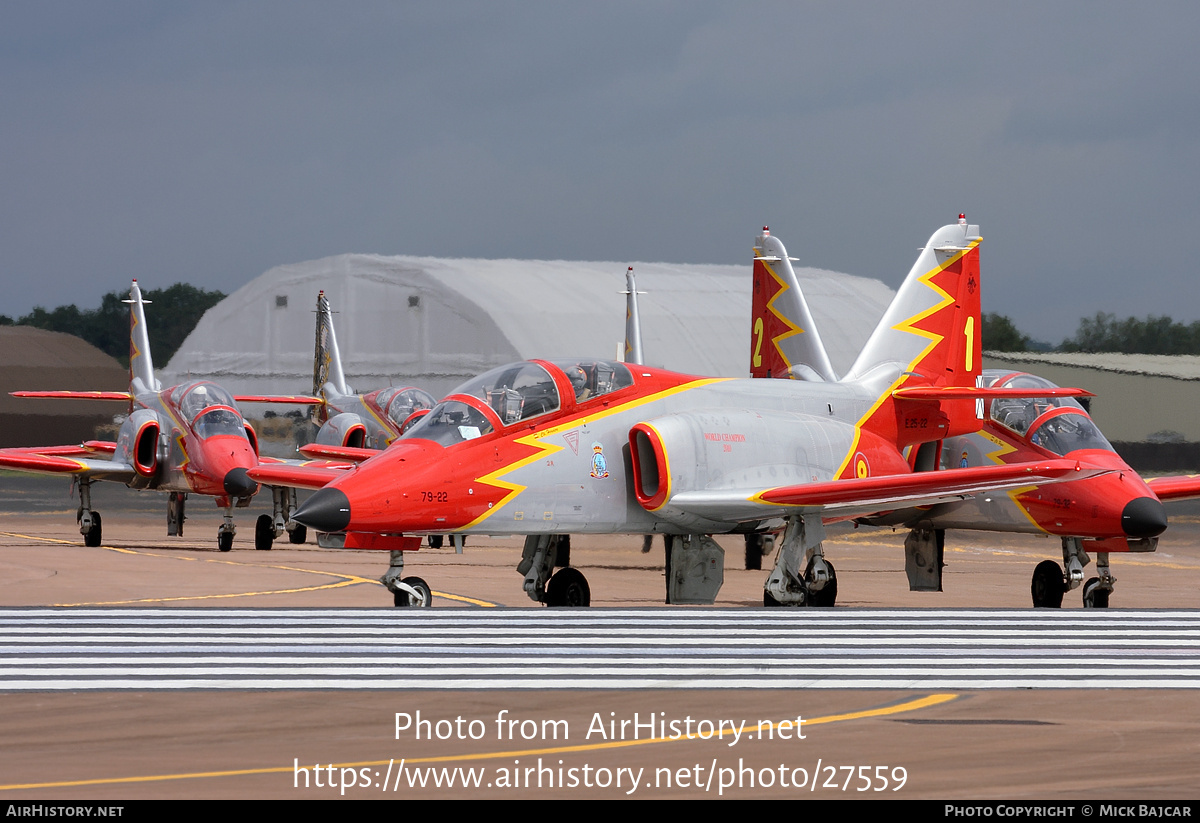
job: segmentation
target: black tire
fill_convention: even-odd
[[[764,590],[763,603],[764,607],[781,607],[780,602],[776,600],[770,592]]]
[[[101,516],[98,512],[92,511],[92,524],[88,531],[84,536],[85,547],[99,547],[102,542],[102,521]]]
[[[218,532],[218,549],[222,552],[229,552],[232,548],[234,536],[232,532],[223,530]]]
[[[438,549],[442,548],[444,543],[444,539],[443,535],[429,535],[428,540],[428,544],[429,548]]]
[[[267,551],[272,549],[274,538],[274,522],[271,515],[263,514],[257,518],[255,530],[255,549],[261,551]]]
[[[288,533],[289,542],[293,544],[303,544],[306,542],[307,534],[307,527],[298,523],[295,528]]]
[[[837,584],[836,571],[832,563],[827,560],[825,562],[829,570],[829,579],[821,590],[809,593],[805,604],[813,607],[835,607],[837,592]],[[812,578],[812,563],[811,559],[805,574],[806,582]]]
[[[1083,588],[1083,604],[1084,608],[1108,608],[1109,604],[1109,600],[1110,590],[1101,587],[1099,578],[1092,577],[1086,582]]]
[[[423,596],[423,602],[414,602],[411,596],[406,592],[402,591],[394,592],[394,606],[399,607],[431,607],[432,593],[426,581],[419,577],[412,577],[402,578],[402,582],[421,592]]]
[[[1038,564],[1033,574],[1031,585],[1031,595],[1034,608],[1061,608],[1065,586],[1062,568],[1059,564],[1051,560],[1046,560]]]
[[[763,549],[763,536],[759,534],[746,534],[744,537],[745,546],[744,551],[744,564],[746,570],[761,570],[762,566]]]
[[[584,575],[575,568],[562,568],[551,577],[547,586],[546,597],[546,605],[552,607],[586,607],[590,605],[590,588]]]

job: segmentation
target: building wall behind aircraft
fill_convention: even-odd
[[[1088,403],[1091,417],[1117,451],[1135,470],[1169,472],[1200,471],[1200,357],[1065,353],[984,353],[984,367],[1034,373],[1063,386],[1079,386],[1095,393]]]
[[[97,437],[97,427],[113,428],[104,438],[111,440],[116,428],[112,426],[113,416],[127,410],[125,405],[109,401],[55,400],[14,398],[8,392],[23,390],[92,390],[125,391],[129,385],[128,371],[116,360],[85,341],[72,335],[24,326],[0,327],[0,447],[6,448],[80,442]]]
[[[274,268],[243,286],[207,313],[164,371],[165,381],[191,376],[211,378],[235,391],[294,393],[311,389],[315,299],[322,288],[330,298],[348,382],[359,391],[410,383],[439,396],[468,378],[500,364],[526,358],[613,357],[624,338],[624,277],[627,262],[450,259],[349,254]],[[750,319],[750,259],[740,266],[633,263],[641,296],[642,327],[647,364],[704,375],[745,376],[749,357],[745,330]],[[836,367],[847,369],[893,295],[880,281],[813,269],[797,270]]]

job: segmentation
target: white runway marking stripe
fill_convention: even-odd
[[[909,689],[1020,688],[1200,688],[1200,612],[1103,612],[896,610],[500,610],[484,612],[379,610],[45,609],[0,609],[0,690],[363,689],[905,688]]]

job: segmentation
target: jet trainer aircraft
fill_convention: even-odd
[[[527,361],[497,368],[460,386],[384,452],[341,474],[297,509],[295,519],[321,531],[347,531],[346,546],[392,550],[388,581],[402,574],[403,552],[419,546],[419,535],[445,532],[526,535],[525,551],[518,567],[530,598],[551,605],[588,605],[591,591],[579,570],[565,567],[555,574],[551,535],[563,533],[673,534],[668,581],[669,602],[712,602],[722,582],[722,551],[710,534],[756,532],[772,525],[786,525],[778,560],[764,595],[780,603],[834,605],[835,571],[822,554],[823,516],[856,517],[1096,472],[1072,460],[1053,458],[1030,463],[914,473],[901,450],[978,430],[976,400],[996,393],[975,385],[980,376],[978,227],[962,223],[935,231],[847,377],[832,383],[702,378],[603,360]]]
[[[211,495],[225,511],[224,523],[218,529],[218,548],[229,552],[236,529],[232,517],[232,508],[247,506],[259,487],[246,473],[258,464],[257,437],[243,419],[231,394],[207,381],[194,381],[163,389],[154,372],[141,293],[136,280],[132,281],[129,303],[131,307],[130,388],[128,392],[32,391],[12,393],[24,397],[118,400],[128,403],[129,413],[120,428],[116,442],[91,441],[75,446],[0,449],[0,467],[35,473],[75,476],[79,484],[78,522],[86,546],[100,546],[102,538],[102,515],[92,509],[90,487],[95,480],[116,480],[136,489],[151,489],[169,493],[168,535],[182,535],[187,494]]]
[[[322,290],[318,295],[313,384],[313,394],[283,397],[238,395],[239,402],[283,402],[307,405],[316,407],[314,419],[319,426],[315,442],[301,448],[302,455],[326,462],[326,470],[336,473],[339,469],[328,461],[360,461],[387,447],[412,423],[436,404],[434,398],[425,391],[412,387],[389,387],[358,395],[347,385],[333,323],[331,305]],[[291,520],[289,514],[295,507],[295,486],[304,484],[281,482],[271,485],[274,503],[273,515],[261,515],[256,527],[256,548],[270,548],[273,540],[289,526],[292,542],[304,543],[305,528]],[[441,535],[431,538],[431,545],[440,545]]]
[[[1034,570],[1031,591],[1034,606],[1059,607],[1065,591],[1083,585],[1084,606],[1106,608],[1115,582],[1109,563],[1109,552],[1153,552],[1168,520],[1159,499],[1178,499],[1200,495],[1200,478],[1164,478],[1149,486],[1117,455],[1075,397],[1087,393],[1063,388],[1035,375],[986,369],[981,384],[996,391],[981,401],[984,420],[981,431],[908,447],[908,461],[915,472],[1024,463],[1066,456],[1107,472],[1055,484],[1051,489],[1037,484],[918,508],[908,507],[858,520],[869,525],[900,526],[912,529],[905,542],[906,566],[912,590],[941,591],[945,529],[960,529],[1028,533],[1061,537],[1065,569],[1053,560],[1042,561]],[[752,313],[752,375],[820,382],[837,380],[783,244],[765,229],[755,244]],[[1090,561],[1088,551],[1096,552],[1098,576],[1083,583],[1083,570]]]
[[[412,387],[386,387],[362,395],[356,394],[347,386],[334,329],[330,304],[322,290],[317,299],[317,332],[314,371],[314,394],[319,394],[322,402],[317,411],[317,422],[321,424],[316,440],[317,444],[341,447],[382,450],[400,436],[406,423],[411,424],[423,412],[433,408],[436,400],[425,391]]]

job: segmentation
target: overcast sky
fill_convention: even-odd
[[[147,289],[182,281],[230,292],[274,265],[348,252],[457,256],[749,264],[752,236],[766,222],[803,264],[879,278],[895,287],[932,231],[964,212],[983,229],[984,310],[1007,313],[1032,335],[1057,343],[1096,311],[1200,320],[1193,246],[1200,223],[1200,3],[993,3],[513,2],[87,2],[0,3],[0,277],[8,316],[72,301],[89,308],[136,276]]]

